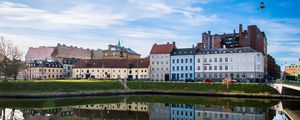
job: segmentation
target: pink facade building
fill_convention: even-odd
[[[50,60],[51,58],[51,54],[53,53],[54,49],[54,47],[49,47],[41,46],[37,48],[30,47],[25,57],[25,60],[27,63],[32,62],[35,60]]]

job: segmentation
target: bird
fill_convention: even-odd
[[[261,2],[259,7],[258,10],[259,11],[265,8],[264,2]]]

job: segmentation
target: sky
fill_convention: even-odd
[[[243,30],[248,25],[257,25],[260,29],[266,33],[268,44],[268,53],[276,59],[277,63],[283,66],[288,64],[299,63],[300,53],[300,12],[297,11],[300,1],[298,0],[0,0],[0,36],[12,41],[23,50],[25,55],[29,47],[48,46],[54,46],[58,43],[92,49],[107,49],[107,44],[116,44],[120,39],[122,46],[129,47],[139,53],[144,57],[149,55],[151,48],[154,43],[160,44],[175,41],[177,47],[182,48],[191,47],[201,41],[201,34],[209,30],[214,34],[232,33],[235,28],[238,32],[238,25],[243,23]],[[266,7],[262,10],[258,10],[260,2],[264,2]]]

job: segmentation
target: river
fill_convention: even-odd
[[[291,120],[289,119],[299,120],[300,108],[298,107],[300,103],[299,101],[288,100],[256,99],[209,97],[176,96],[109,96],[105,97],[94,97],[50,99],[0,99],[0,120],[12,120],[10,119],[19,120],[103,120],[101,119],[110,120],[112,119],[117,120]]]

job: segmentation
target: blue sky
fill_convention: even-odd
[[[0,0],[0,36],[13,41],[16,45],[20,46],[25,54],[29,46],[35,47],[40,46],[54,46],[58,43],[95,49],[106,49],[108,44],[116,44],[119,38],[123,45],[131,48],[144,56],[148,55],[153,44],[156,43],[163,43],[175,41],[178,47],[189,47],[201,41],[201,33],[211,30],[213,34],[232,33],[234,28],[237,30],[240,23],[246,28],[247,25],[258,25],[259,28],[266,33],[268,41],[268,53],[275,57],[278,64],[291,63],[299,63],[300,53],[300,14],[297,10],[300,4],[300,0],[150,0],[55,0]],[[257,10],[261,1],[265,2],[266,8],[261,11]]]

